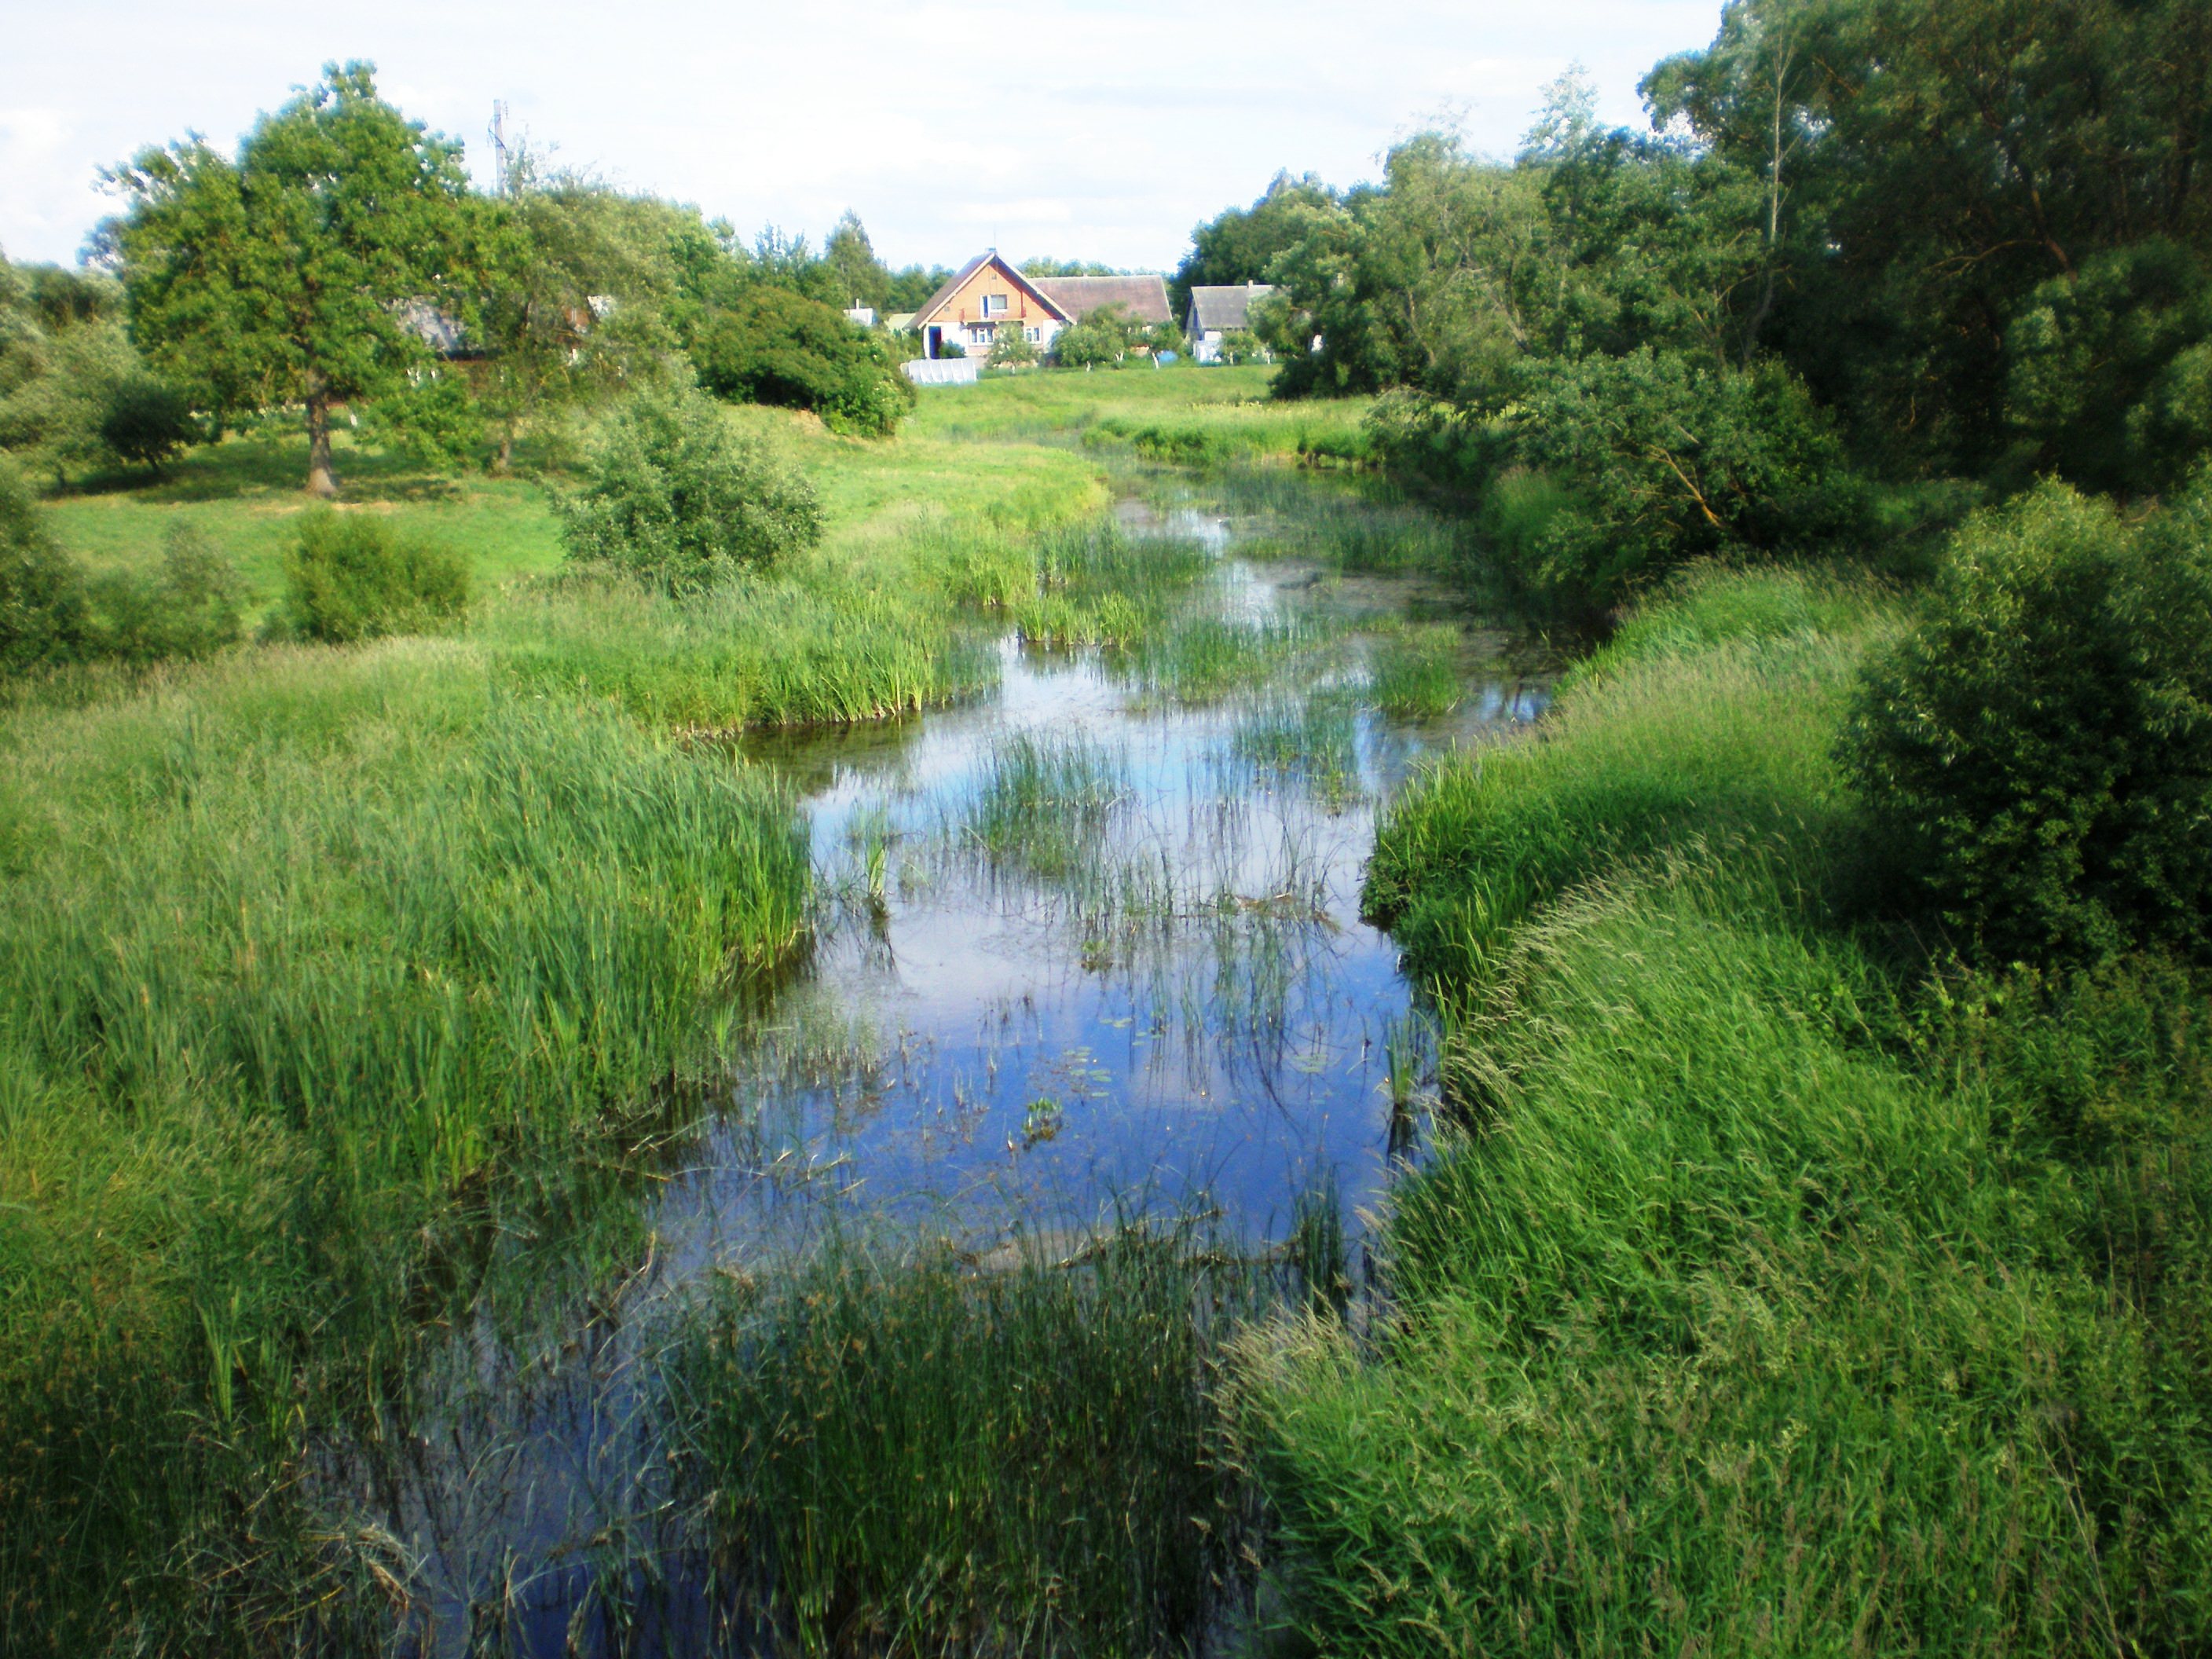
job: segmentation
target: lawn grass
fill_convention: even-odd
[[[1273,370],[1262,366],[1207,367],[1182,365],[1163,369],[1133,367],[1111,371],[1052,370],[986,378],[970,386],[925,389],[913,425],[916,436],[964,439],[1051,438],[1127,447],[1146,459],[1175,465],[1214,466],[1236,459],[1299,459],[1319,464],[1359,464],[1369,458],[1362,423],[1372,399],[1362,398],[1275,402],[1267,397]]]
[[[257,621],[282,593],[283,558],[296,541],[300,518],[313,504],[300,486],[305,471],[305,441],[283,425],[273,424],[185,453],[158,480],[52,498],[45,504],[57,539],[90,568],[147,574],[157,568],[170,526],[189,523],[239,571]],[[342,432],[334,441],[348,508],[376,513],[404,533],[428,538],[466,552],[478,586],[486,588],[558,565],[558,523],[544,488],[533,479],[447,476],[356,445]]]
[[[2127,963],[2088,981],[1944,971],[1850,927],[1850,811],[1830,757],[1841,688],[1895,611],[1876,590],[1801,573],[1703,571],[1647,607],[1572,677],[1538,739],[1443,766],[1394,806],[1381,832],[1368,896],[1399,927],[1445,1018],[1447,1096],[1436,1158],[1399,1181],[1382,1230],[1391,1316],[1359,1344],[1328,1317],[1255,1328],[1238,1349],[1240,1449],[1268,1500],[1281,1623],[1315,1651],[1637,1654],[2027,1654],[2192,1650],[2212,1633],[2205,1487],[2212,1443],[2199,1408],[2212,1372],[2201,1293],[2212,1274],[2203,981],[2170,963]]]

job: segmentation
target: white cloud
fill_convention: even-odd
[[[532,139],[623,184],[686,199],[747,228],[770,222],[819,236],[848,205],[860,212],[887,258],[958,263],[994,224],[1010,248],[1127,264],[1171,264],[1195,221],[1255,196],[1279,167],[1348,183],[1369,175],[1385,145],[1439,111],[1453,112],[1476,148],[1510,152],[1549,80],[1576,58],[1594,72],[1609,118],[1636,119],[1635,80],[1656,58],[1711,38],[1718,0],[1410,0],[1353,12],[1316,0],[1230,0],[1197,12],[1182,0],[793,3],[554,0],[525,8],[408,0],[331,15],[271,0],[228,0],[185,11],[139,0],[92,0],[15,22],[0,69],[0,240],[15,258],[67,259],[111,203],[94,188],[98,167],[195,129],[225,144],[331,58],[371,58],[386,89],[409,113],[464,140],[481,167],[491,100],[503,97]]]

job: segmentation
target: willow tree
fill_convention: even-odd
[[[257,124],[231,160],[197,138],[144,151],[109,175],[131,204],[104,234],[123,270],[134,337],[155,364],[216,416],[296,405],[303,410],[309,448],[307,489],[325,497],[337,491],[330,441],[333,407],[392,386],[434,356],[429,319],[458,320],[468,285],[453,280],[469,190],[458,143],[425,131],[378,95],[370,64],[326,64],[322,80]]]

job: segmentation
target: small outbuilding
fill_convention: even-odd
[[[1222,339],[1231,331],[1249,331],[1249,310],[1252,301],[1274,291],[1272,284],[1246,284],[1193,287],[1186,330],[1194,356],[1199,362],[1210,363],[1219,361]]]

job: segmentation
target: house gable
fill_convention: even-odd
[[[999,255],[993,252],[973,259],[944,285],[915,316],[909,326],[919,330],[933,325],[959,329],[978,321],[1006,319],[1034,325],[1045,321],[1061,325],[1073,320],[1071,314]],[[1006,312],[985,314],[985,297],[1006,295],[1009,301]]]
[[[1195,337],[1249,327],[1249,308],[1251,302],[1274,291],[1271,284],[1249,283],[1238,285],[1194,287],[1191,291],[1191,321],[1188,331]]]

